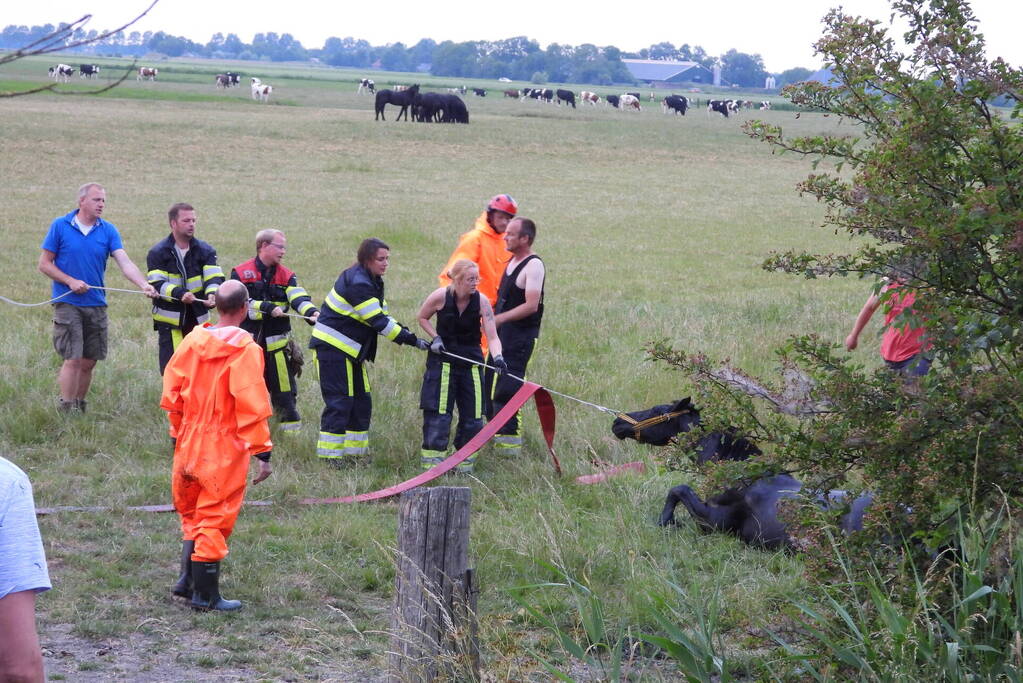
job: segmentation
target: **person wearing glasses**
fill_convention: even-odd
[[[320,313],[305,289],[298,285],[295,273],[281,264],[287,249],[286,237],[282,231],[274,229],[263,229],[256,234],[256,256],[232,269],[230,278],[241,281],[246,287],[250,297],[248,317],[241,325],[265,351],[265,379],[281,431],[297,431],[302,424],[296,403],[296,364],[292,361],[295,345],[289,344],[291,328],[288,312],[292,311],[305,318],[308,324],[315,325]]]
[[[147,255],[147,280],[161,294],[153,303],[152,313],[154,329],[158,332],[159,366],[162,375],[169,359],[189,332],[209,319],[208,309],[215,306],[215,293],[224,279],[224,274],[217,262],[216,250],[209,244],[195,237],[197,217],[194,207],[186,203],[175,203],[168,211],[170,234],[151,248]]]

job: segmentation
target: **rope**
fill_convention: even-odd
[[[586,401],[570,395],[556,391],[542,385],[539,385],[549,393],[589,406],[601,411],[618,417],[622,412],[601,405]],[[500,370],[494,366],[452,353],[444,349],[443,354],[459,360],[491,370],[500,374]],[[504,373],[509,377],[525,384],[528,381],[510,373]]]

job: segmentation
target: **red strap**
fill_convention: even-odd
[[[526,381],[503,408],[464,446],[439,464],[409,480],[387,488],[367,493],[337,498],[318,499],[308,498],[300,500],[301,504],[348,503],[375,500],[396,495],[431,481],[451,470],[478,450],[497,433],[531,396],[534,397],[544,437],[549,449],[556,472],[561,475],[560,464],[553,450],[553,440],[555,432],[555,409],[550,395],[542,386]]]
[[[574,480],[580,484],[588,484],[601,483],[609,478],[631,471],[642,473],[646,470],[643,462],[639,461],[635,461],[608,468],[602,472],[586,475],[579,476]]]

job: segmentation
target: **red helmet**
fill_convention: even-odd
[[[517,203],[510,195],[504,194],[493,196],[487,206],[487,210],[499,210],[511,216],[515,216],[517,212]]]

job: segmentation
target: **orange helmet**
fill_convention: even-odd
[[[511,216],[515,216],[517,212],[517,203],[510,195],[502,194],[492,197],[487,206],[487,211],[496,210],[501,211]]]

